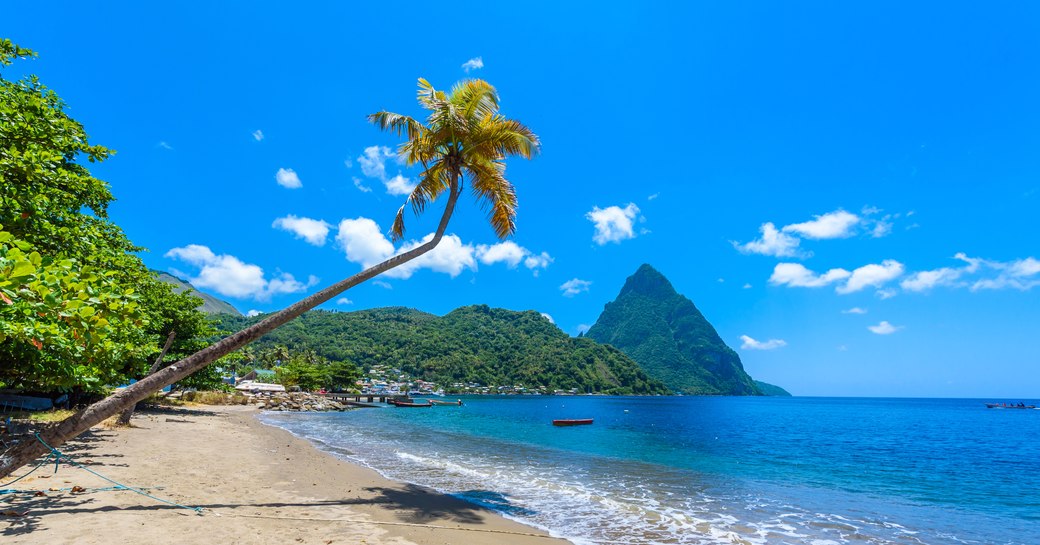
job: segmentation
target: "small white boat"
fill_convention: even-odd
[[[243,381],[234,387],[236,390],[248,392],[286,392],[285,386],[278,384],[257,382],[253,381]]]

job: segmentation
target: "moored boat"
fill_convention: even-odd
[[[593,419],[554,419],[551,423],[555,426],[568,426],[585,425],[589,425],[593,424]]]
[[[399,408],[409,408],[430,407],[434,406],[430,403],[417,403],[400,401],[394,400],[390,400],[389,403]]]

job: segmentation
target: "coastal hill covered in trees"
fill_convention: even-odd
[[[413,377],[437,383],[451,392],[454,384],[478,383],[482,385],[521,385],[530,390],[576,390],[583,393],[624,394],[667,394],[671,391],[662,383],[649,377],[634,361],[615,348],[599,344],[589,339],[570,337],[536,311],[519,312],[478,305],[459,308],[441,317],[416,310],[400,307],[381,308],[351,312],[312,311],[260,339],[254,345],[259,349],[282,344],[292,350],[312,350],[328,360],[350,362],[365,370],[380,365],[390,365]],[[221,330],[237,331],[263,317],[243,318],[224,314],[219,316]]]

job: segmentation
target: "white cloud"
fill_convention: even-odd
[[[1011,263],[1007,268],[1010,275],[1017,278],[1028,277],[1040,274],[1040,262],[1032,257],[1028,257]]]
[[[394,155],[388,147],[376,145],[365,148],[363,154],[357,158],[358,163],[364,175],[370,177],[382,180],[386,179],[385,161]]]
[[[462,64],[462,67],[467,74],[472,70],[483,68],[484,64],[481,57],[477,56],[479,57],[472,58]]]
[[[395,251],[394,246],[384,235],[376,222],[368,218],[360,217],[355,219],[345,219],[340,222],[336,239],[340,246],[345,252],[347,260],[361,265],[364,270],[391,257]]]
[[[586,324],[579,324],[576,329],[578,334],[582,334],[587,332],[591,327],[590,325]]]
[[[769,280],[770,285],[785,285],[793,287],[822,287],[848,278],[853,274],[843,268],[832,269],[823,274],[819,275],[798,263],[780,263],[775,266],[774,271]]]
[[[881,287],[886,283],[902,275],[904,271],[904,266],[896,260],[885,260],[880,264],[871,264],[860,267],[854,270],[851,275],[846,284],[837,288],[837,293],[846,294],[856,292],[868,287]]]
[[[816,240],[846,238],[853,236],[860,232],[868,233],[875,239],[890,234],[893,228],[892,220],[899,218],[902,214],[889,214],[878,218],[870,217],[882,211],[872,207],[864,207],[861,216],[840,209],[821,215],[817,215],[810,221],[786,225],[779,229],[772,223],[765,223],[760,226],[762,237],[744,244],[732,242],[735,248],[745,254],[759,254],[780,257],[793,257],[806,258],[811,256],[812,252],[803,252],[799,247],[802,239],[811,239]]]
[[[388,147],[376,145],[365,148],[363,154],[357,158],[363,174],[368,177],[378,179],[385,185],[387,195],[409,195],[417,184],[401,173],[389,178],[386,169],[386,160],[396,156]],[[354,177],[353,181],[356,187],[363,192],[370,192],[371,188],[363,185],[360,179]],[[348,168],[352,165],[346,161]]]
[[[915,272],[899,284],[902,289],[909,292],[925,292],[937,287],[960,288],[969,287],[973,291],[1010,288],[1026,291],[1040,284],[1040,261],[1030,257],[1004,262],[969,257],[963,253],[957,253],[953,258],[965,263],[960,267],[942,267],[937,269]]]
[[[504,262],[511,268],[515,268],[523,259],[530,252],[511,241],[505,241],[492,245],[481,245],[477,246],[477,256],[482,264],[491,265],[500,262]]]
[[[181,260],[200,268],[198,275],[188,279],[195,287],[211,289],[222,295],[237,298],[250,298],[260,301],[267,301],[274,295],[304,291],[318,282],[318,278],[312,275],[306,283],[298,281],[289,273],[283,273],[267,281],[262,267],[252,264],[248,264],[231,255],[216,255],[206,246],[192,244],[181,248],[174,248],[166,253],[165,257]]]
[[[259,310],[251,309],[253,310],[249,310],[246,314],[247,317],[254,317],[264,313],[263,312]]]
[[[772,339],[762,342],[754,339],[747,335],[741,335],[740,337],[743,342],[740,349],[749,350],[771,350],[783,347],[787,345],[786,341],[779,339]]]
[[[443,237],[440,242],[434,249],[411,261],[387,271],[384,275],[388,277],[406,279],[411,277],[417,270],[425,268],[433,271],[447,274],[453,278],[457,277],[464,269],[477,270],[477,265],[474,246],[463,243],[457,235],[451,234]],[[433,239],[434,233],[429,233],[420,241],[411,241],[403,244],[398,253],[404,253]]]
[[[575,278],[564,283],[559,287],[565,297],[572,297],[583,292],[587,292],[591,283],[590,281],[583,280]]]
[[[166,142],[165,141],[161,141],[156,145],[159,147],[166,150],[173,150],[174,148]]]
[[[777,229],[773,223],[768,222],[760,226],[761,238],[742,244],[735,241],[731,242],[738,251],[745,254],[758,254],[779,257],[806,257],[811,254],[804,253],[799,249],[800,239],[786,234]]]
[[[533,270],[536,277],[538,273],[538,269],[543,269],[548,267],[554,260],[547,252],[542,252],[537,255],[530,255],[524,259],[524,266]]]
[[[595,224],[595,232],[593,239],[598,245],[604,245],[610,242],[618,243],[624,240],[636,237],[633,227],[634,222],[640,211],[634,203],[630,203],[624,208],[617,206],[610,206],[604,209],[595,207],[584,216]]]
[[[504,263],[511,269],[522,263],[537,274],[537,269],[547,267],[553,260],[545,251],[537,255],[511,241],[506,241],[491,245],[476,245],[465,243],[456,235],[450,234],[445,236],[435,248],[421,256],[383,273],[384,277],[406,279],[422,268],[447,274],[454,278],[467,269],[476,271],[478,262],[488,265]],[[343,249],[348,261],[360,264],[362,268],[369,268],[397,255],[407,252],[433,239],[433,233],[428,234],[420,240],[412,240],[404,243],[398,248],[386,237],[376,222],[368,218],[361,217],[353,219],[345,219],[340,222],[336,238],[339,247]]]
[[[649,195],[647,198],[648,201],[652,201],[658,198],[659,197],[659,193],[656,193]]]
[[[361,179],[357,177],[352,177],[353,183],[357,189],[365,193],[371,192],[372,188],[364,185]]]
[[[886,221],[883,219],[876,222],[871,230],[871,236],[874,238],[881,238],[891,233],[893,225],[891,222]]]
[[[823,239],[846,238],[854,234],[854,228],[860,221],[859,217],[843,210],[838,210],[825,214],[815,216],[814,220],[796,224],[787,225],[782,229],[784,233],[793,232],[805,238],[814,239]]]
[[[960,278],[965,272],[961,269],[957,269],[945,267],[933,270],[916,272],[900,283],[900,287],[906,291],[917,292],[927,291],[937,286],[953,286],[957,285]]]
[[[392,285],[387,282],[380,280],[373,280],[372,283],[374,285],[388,290],[392,290],[393,289]]]
[[[551,323],[555,324],[555,322],[551,315],[547,314],[549,313],[541,313],[539,314],[546,319]]]
[[[792,287],[808,287],[813,288],[836,284],[836,291],[841,294],[846,294],[856,292],[868,287],[880,287],[887,282],[903,274],[903,264],[893,260],[886,260],[880,264],[871,264],[860,267],[851,272],[841,268],[830,269],[826,273],[818,274],[802,265],[797,263],[780,263],[776,265],[769,281],[772,285],[786,285]]]
[[[353,163],[349,158],[344,160],[344,164],[346,168],[350,169],[353,167]]]
[[[416,184],[399,173],[394,177],[388,180],[384,180],[387,194],[394,195],[409,195],[415,188]]]
[[[1040,284],[1040,260],[1031,257],[1008,262],[982,261],[986,266],[999,272],[998,277],[978,280],[971,287],[972,291],[1010,288],[1022,291],[1027,291]]]
[[[897,290],[889,288],[885,289],[880,289],[875,292],[876,296],[883,300],[886,300],[896,296],[897,294]]]
[[[742,288],[745,289],[751,289],[753,286],[749,283],[745,283]]]
[[[369,268],[393,256],[406,252],[432,240],[433,234],[428,234],[420,241],[409,241],[396,250],[374,221],[367,218],[360,217],[356,219],[346,219],[341,221],[336,239],[340,246],[345,251],[347,260],[359,264],[364,268]],[[448,274],[454,278],[465,269],[476,270],[475,248],[471,245],[463,243],[457,235],[446,235],[434,249],[419,257],[383,273],[386,277],[406,279],[411,277],[414,272],[423,268]]]
[[[903,328],[900,326],[894,326],[887,321],[881,321],[878,325],[868,326],[868,329],[872,332],[879,335],[888,335],[893,333]]]
[[[535,275],[539,273],[538,269],[545,269],[555,260],[546,252],[536,254],[510,240],[491,245],[477,245],[476,250],[476,255],[480,262],[486,265],[492,265],[499,262],[506,263],[509,268],[515,268],[522,262],[526,268],[531,269]]]
[[[353,301],[348,298],[344,297],[338,299],[334,302],[338,305],[349,305],[353,304]]]
[[[295,171],[291,169],[280,168],[277,172],[275,176],[277,183],[283,187],[291,189],[296,189],[302,187],[302,183]]]
[[[258,129],[252,133],[253,138],[258,142],[263,140],[264,139],[264,135],[261,130]]]
[[[291,214],[283,218],[278,218],[273,222],[272,227],[293,233],[297,238],[302,239],[312,245],[319,246],[324,246],[331,226],[327,222],[304,217],[297,217]]]
[[[843,314],[854,314],[859,315],[866,314],[867,310],[860,307],[854,307],[849,309],[843,310],[840,312]]]

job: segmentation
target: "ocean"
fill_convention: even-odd
[[[470,501],[579,544],[945,544],[1020,545],[1040,543],[1040,410],[986,410],[984,400],[724,397],[484,396],[462,398],[465,405],[418,409],[376,408],[337,413],[264,413],[262,420],[305,438],[330,453],[375,469],[391,479],[424,485]],[[552,427],[552,418],[595,418],[592,426]]]

